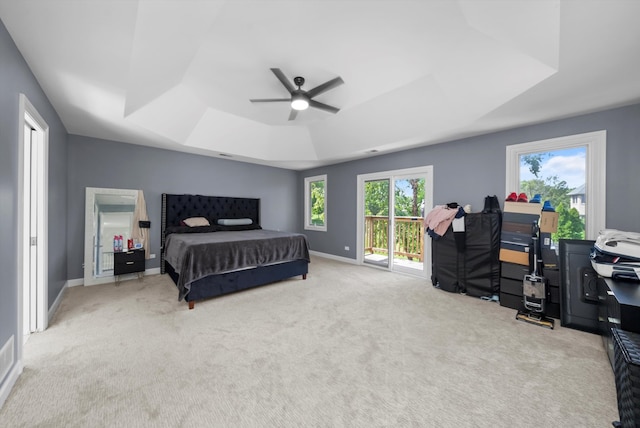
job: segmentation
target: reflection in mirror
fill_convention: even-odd
[[[114,281],[113,272],[114,235],[122,235],[123,243],[126,249],[127,241],[131,236],[133,218],[138,194],[137,190],[120,189],[86,188],[85,227],[85,246],[84,285],[92,285]]]

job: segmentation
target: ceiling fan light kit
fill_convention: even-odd
[[[291,108],[298,111],[305,110],[309,107],[309,102],[307,98],[304,94],[300,93],[295,93],[292,95],[291,102]]]
[[[250,99],[251,103],[262,102],[290,102],[292,110],[288,120],[293,120],[297,117],[297,112],[311,107],[331,113],[336,114],[340,109],[311,99],[318,95],[336,87],[344,83],[341,77],[337,77],[322,84],[308,91],[305,91],[300,88],[304,85],[305,79],[299,76],[295,77],[293,81],[297,88],[295,88],[280,69],[274,67],[270,69],[287,90],[290,94],[290,98],[261,99]]]

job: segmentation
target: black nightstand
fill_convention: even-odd
[[[116,285],[119,285],[119,276],[124,274],[137,273],[139,278],[141,278],[145,270],[145,249],[133,249],[126,251],[114,253],[114,274],[116,277]]]

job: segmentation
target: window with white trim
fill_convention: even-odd
[[[567,213],[567,223],[571,218],[573,223],[583,222],[583,233],[579,238],[594,240],[605,226],[606,198],[606,130],[513,145],[506,147],[506,195],[525,192],[530,200],[538,191],[531,187],[537,180],[546,187],[546,194],[541,194],[541,203],[554,198],[551,191],[566,190],[566,206],[560,207],[562,211]],[[572,166],[577,164],[583,180],[571,182]],[[563,224],[563,219],[559,219],[559,225]],[[574,163],[579,157],[583,160]]]
[[[308,230],[327,231],[327,175],[320,175],[305,178],[305,221],[304,228]]]

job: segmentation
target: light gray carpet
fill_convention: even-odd
[[[69,288],[48,331],[32,335],[25,347],[25,369],[0,413],[0,427],[139,427],[532,427],[606,427],[618,419],[613,375],[599,336],[560,327],[550,330],[515,320],[515,311],[495,303],[434,289],[428,281],[314,257],[307,280],[295,279],[195,304],[193,312],[177,299],[177,289],[166,275],[112,285]]]

